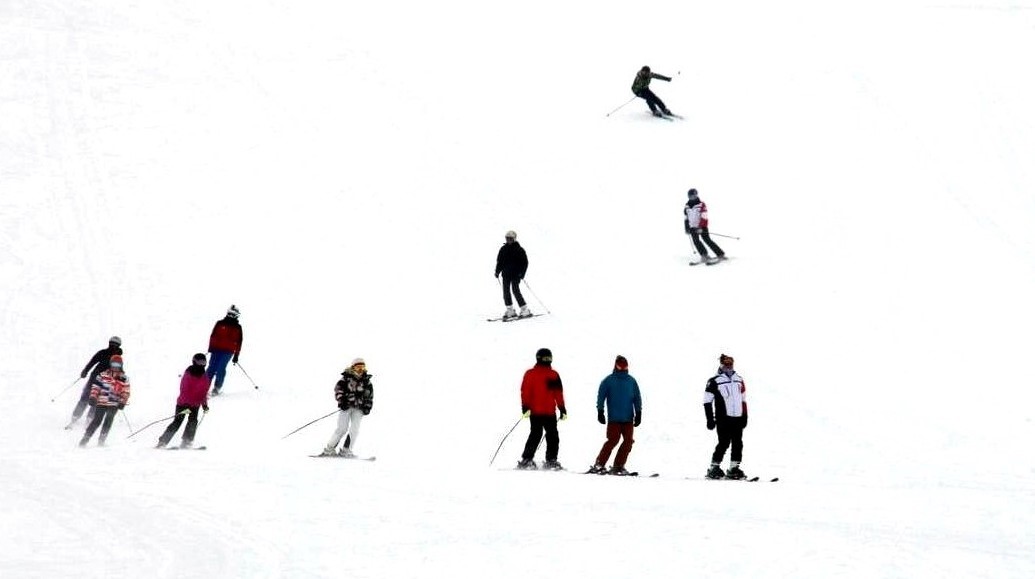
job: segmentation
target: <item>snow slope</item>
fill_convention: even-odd
[[[75,1],[0,3],[0,296],[2,391],[9,410],[0,425],[0,577],[523,577],[536,572],[578,577],[918,577],[1031,577],[1035,572],[1030,520],[1035,513],[1030,338],[1033,319],[1035,94],[1032,2],[736,3],[601,2],[590,8],[535,1],[511,7],[471,2],[297,3],[128,3]],[[663,476],[641,481],[511,471],[528,427],[520,424],[489,467],[499,441],[519,417],[519,379],[543,345],[553,350],[572,417],[561,426],[561,461],[574,471],[589,465],[604,438],[593,408],[597,386],[621,352],[644,391],[644,421],[628,466]],[[172,413],[179,376],[231,302],[241,307],[246,340],[241,362],[259,389],[237,368],[198,432],[205,452],[152,451],[160,426],[127,440],[132,429]],[[715,436],[705,429],[699,397],[721,351],[737,357],[753,414],[745,438],[745,471],[781,482],[748,484],[702,481]],[[110,334],[122,336],[134,396],[104,449],[76,449],[79,431],[63,432],[79,384],[61,393]],[[310,460],[334,428],[329,418],[282,440],[284,434],[334,409],[331,391],[339,372],[356,355],[366,358],[378,393],[357,449],[376,463]],[[492,262],[506,230],[515,229],[531,258],[526,298],[543,317],[504,326],[483,321],[503,311]],[[693,269],[679,217],[687,188],[696,186],[711,210],[712,230],[732,261]],[[623,107],[634,72],[644,64],[675,79],[653,87],[683,121],[656,121],[639,100]]]

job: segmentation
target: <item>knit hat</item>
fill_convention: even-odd
[[[226,313],[227,317],[237,318],[240,316],[240,312],[236,305],[231,305],[228,309]]]
[[[618,355],[615,360],[614,367],[615,370],[628,370],[628,362],[626,358],[622,355]]]
[[[505,238],[510,239],[514,239],[515,241],[517,236],[515,231],[511,230],[510,230],[506,232],[505,237]]]
[[[543,363],[548,364],[552,363],[552,353],[550,349],[546,348],[540,348],[536,353],[536,359],[538,363]]]
[[[365,362],[363,358],[355,358],[350,365],[350,368],[359,365],[364,365],[365,367]]]
[[[207,359],[205,353],[196,353],[192,358],[192,364],[197,365],[201,365],[203,366],[207,364]]]
[[[109,340],[109,344],[114,344],[118,346],[120,346],[122,342],[121,338],[118,336],[112,336]]]
[[[692,199],[698,197],[698,193],[696,189],[695,188],[691,188],[688,192],[688,198]]]
[[[115,368],[115,367],[119,368],[123,368],[123,360],[122,356],[118,355],[112,355],[109,360],[109,367]]]

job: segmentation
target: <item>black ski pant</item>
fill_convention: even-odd
[[[89,403],[90,392],[97,373],[91,373],[88,378],[82,390],[80,399],[79,400],[73,411],[72,418],[72,422],[77,421],[83,414]],[[91,421],[95,413],[95,408],[91,406],[89,411],[87,414],[87,422]]]
[[[190,412],[186,416],[187,425],[181,438],[181,444],[189,444],[193,442],[198,424],[198,415],[200,406],[176,405],[176,410],[175,417],[160,437],[158,442],[162,446],[167,445],[179,429],[185,418],[184,411],[187,410]]]
[[[520,291],[520,286],[521,278],[512,278],[504,275],[502,281],[504,302],[507,307],[512,306],[513,300],[512,302],[511,292],[513,292],[513,296],[516,300],[519,307],[524,307],[526,303]]]
[[[559,436],[557,428],[557,417],[552,413],[548,415],[530,415],[530,432],[522,454],[522,460],[531,460],[534,456],[543,437],[544,430],[547,445],[545,457],[547,461],[557,461],[559,449]]]
[[[742,459],[743,442],[742,438],[745,422],[743,417],[719,417],[716,421],[716,432],[719,439],[712,456],[712,463],[717,464],[721,463],[728,448],[732,446],[731,453],[731,462],[739,463]]]
[[[713,251],[716,257],[723,257],[725,253],[710,237],[707,226],[699,228],[691,229],[690,234],[691,239],[697,251],[704,260],[708,257],[708,253],[705,247],[705,243]]]
[[[105,442],[113,422],[116,414],[119,410],[117,406],[99,406],[94,408],[94,416],[87,426],[79,445],[84,447],[89,441],[99,426],[100,432],[98,440],[98,445],[103,445]]]
[[[638,91],[634,91],[634,94],[638,97],[643,98],[647,103],[652,113],[658,111],[659,108],[662,112],[668,110],[664,103],[649,88],[645,88]]]

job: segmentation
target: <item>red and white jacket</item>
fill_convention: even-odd
[[[687,205],[685,207],[685,220],[690,228],[708,228],[708,213],[706,204],[702,201],[701,201],[693,206]]]
[[[127,404],[130,396],[130,383],[128,377],[121,370],[115,371],[109,369],[97,375],[91,387],[90,394],[90,400],[100,407],[109,407]]]

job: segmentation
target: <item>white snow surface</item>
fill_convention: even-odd
[[[0,279],[3,418],[0,428],[0,578],[405,577],[948,577],[1029,578],[1035,576],[1035,470],[1031,349],[1035,287],[1035,33],[1035,3],[1028,0],[976,2],[521,2],[161,2],[10,0],[0,3]],[[230,303],[240,306],[246,341],[237,367],[197,433],[205,452],[153,451],[161,425],[128,439],[129,430],[172,413],[181,373]],[[550,347],[564,383],[570,419],[560,424],[562,473],[512,471],[528,429],[522,422],[489,465],[500,439],[519,418],[519,383],[539,347]],[[134,395],[104,448],[77,449],[81,429],[64,432],[80,383],[62,392],[112,333],[122,337]],[[763,483],[703,481],[716,436],[704,426],[701,394],[721,352],[732,354],[747,384],[752,421],[745,433],[744,469]],[[582,477],[604,439],[594,409],[596,390],[618,353],[626,356],[644,394],[644,418],[628,465],[657,479]],[[335,427],[329,418],[284,439],[284,434],[335,409],[331,392],[340,372],[357,355],[366,358],[377,394],[356,449],[377,462],[312,460]],[[493,260],[509,228],[531,255],[525,295],[541,317],[508,325],[484,321],[503,312]],[[708,203],[716,239],[733,259],[714,267],[686,267],[692,253],[680,220],[690,186]],[[653,120],[640,100],[625,105],[634,73],[644,64],[675,78],[651,86],[684,121]]]

